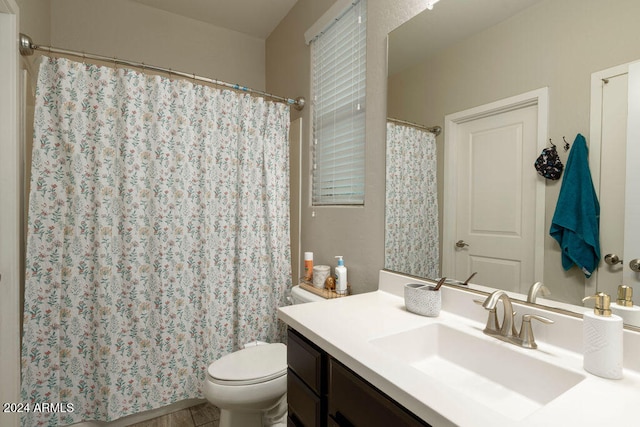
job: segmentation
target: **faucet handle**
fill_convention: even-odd
[[[521,317],[523,317],[523,321],[529,321],[532,319],[534,319],[546,324],[551,324],[555,323],[554,321],[545,317],[537,315],[530,314],[526,314]]]
[[[534,319],[546,324],[553,324],[554,321],[545,317],[536,315],[528,314],[522,315],[522,324],[519,336],[520,340],[522,341],[521,346],[527,348],[533,349],[537,348],[531,325],[531,320]]]

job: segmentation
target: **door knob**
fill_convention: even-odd
[[[468,244],[462,240],[460,240],[456,242],[455,245],[457,248],[464,248],[465,246],[469,246],[469,244]]]
[[[623,262],[624,261],[617,256],[618,255],[612,254],[606,254],[604,258],[605,263],[609,265],[615,265],[619,263],[622,264]]]
[[[630,261],[629,266],[633,272],[640,272],[640,259],[634,259]]]

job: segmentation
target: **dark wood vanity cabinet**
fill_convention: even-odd
[[[287,379],[288,426],[307,427],[326,426],[327,385],[328,355],[314,344],[289,327],[288,334],[287,359],[288,366]]]
[[[422,427],[429,425],[408,411],[385,394],[370,384],[336,360],[331,358],[329,369],[328,416],[333,424],[341,427],[356,426],[379,427],[397,426]]]
[[[288,426],[305,427],[327,426],[336,427],[364,426],[368,427],[409,426],[430,426],[411,413],[294,330],[289,327],[287,352],[288,358],[287,396],[288,404]]]

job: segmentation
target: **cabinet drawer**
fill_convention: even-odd
[[[331,359],[329,366],[330,377],[329,384],[328,410],[330,418],[329,425],[350,426],[382,427],[395,426],[430,426],[415,416],[370,384],[333,359]]]
[[[321,425],[321,418],[322,410],[321,399],[306,386],[293,371],[288,370],[287,377],[287,391],[288,415],[297,427],[315,427]]]
[[[287,356],[287,361],[289,368],[297,374],[300,379],[318,395],[325,393],[326,388],[323,384],[322,368],[323,362],[323,353],[313,344],[293,330],[289,328],[288,333]]]

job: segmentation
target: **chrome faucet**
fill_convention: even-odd
[[[499,290],[494,292],[482,303],[483,307],[491,312],[494,311],[494,316],[490,315],[491,326],[487,321],[487,326],[485,329],[485,334],[494,335],[497,333],[504,337],[509,337],[518,334],[514,334],[514,313],[511,301],[506,292]],[[502,301],[504,310],[502,323],[498,331],[498,324],[494,325],[493,324],[496,308],[498,301]]]
[[[543,296],[549,296],[551,293],[547,287],[541,282],[536,282],[530,287],[527,298],[527,302],[531,303],[535,303],[539,293]]]
[[[516,328],[514,322],[515,313],[511,301],[506,292],[499,290],[489,295],[485,301],[473,300],[477,303],[481,304],[485,309],[489,310],[489,315],[486,326],[483,332],[488,335],[521,347],[533,349],[537,348],[531,325],[531,320],[534,319],[550,325],[555,321],[538,315],[526,314],[522,316],[522,323],[519,334]],[[498,323],[496,307],[499,301],[502,301],[504,311],[502,323]]]

